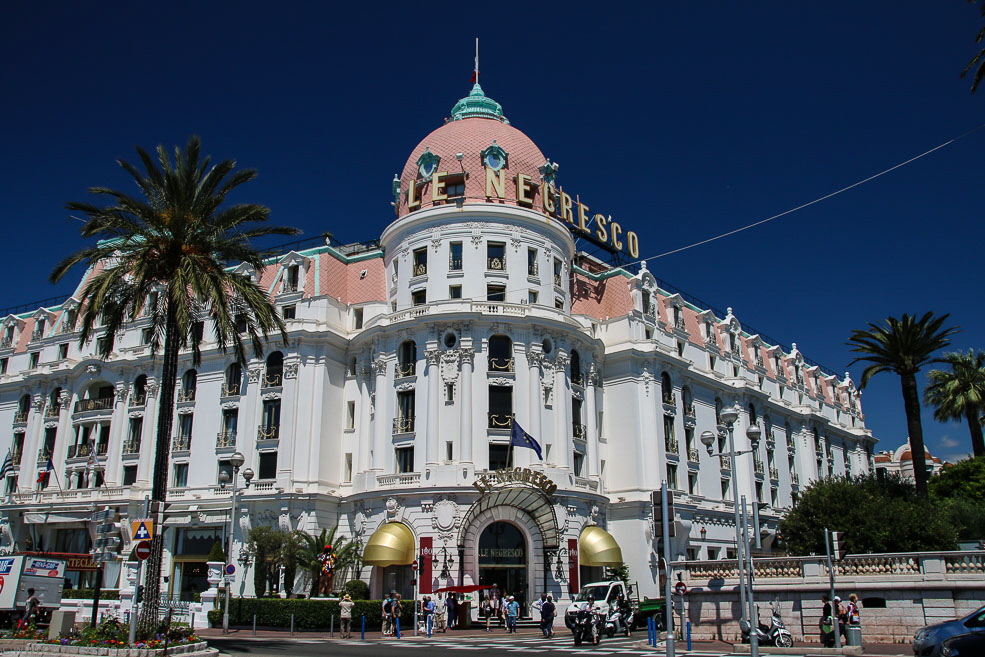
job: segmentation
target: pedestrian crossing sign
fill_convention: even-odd
[[[149,519],[131,520],[132,540],[137,541],[151,540],[153,537],[153,520]]]

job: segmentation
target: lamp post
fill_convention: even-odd
[[[237,494],[239,490],[237,486],[237,478],[240,468],[246,462],[243,454],[237,451],[229,459],[229,463],[233,467],[231,497],[231,508],[227,555],[227,563],[231,561],[233,548]],[[223,614],[223,634],[228,634],[229,620],[230,594],[231,582],[226,581],[225,586],[225,600]],[[247,468],[243,471],[243,478],[245,482],[244,490],[249,487],[250,483],[254,476],[253,469]],[[223,489],[230,481],[230,476],[225,470],[219,473],[219,484]],[[227,576],[223,571],[223,579]]]
[[[734,425],[740,415],[736,407],[729,407],[722,410],[720,418],[726,427],[729,451],[716,453],[713,451],[716,435],[709,431],[704,431],[699,438],[705,446],[708,454],[720,458],[728,457],[731,461],[730,470],[736,531],[737,562],[739,566],[740,612],[740,621],[746,620],[747,608],[744,554],[746,550],[746,529],[740,516],[737,473],[737,456],[754,453],[758,447],[762,432],[757,425],[751,423],[746,433],[751,445],[750,450],[736,451],[734,444]],[[750,627],[750,652],[753,657],[759,657],[758,640],[756,635],[757,623],[752,606],[752,572],[749,576],[748,615]],[[752,563],[750,558],[749,564],[750,572]]]

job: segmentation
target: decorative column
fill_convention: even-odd
[[[142,488],[151,489],[153,462],[155,454],[156,429],[159,412],[159,405],[156,401],[160,385],[156,378],[148,377],[145,389],[145,397],[144,412],[141,436],[141,444],[139,452],[137,482]]]
[[[28,488],[37,488],[33,483],[37,480],[40,469],[44,467],[45,463],[38,464],[40,453],[44,446],[44,422],[43,411],[44,399],[43,395],[33,395],[31,409],[28,413],[27,421],[25,429],[24,452],[21,463],[21,478]],[[55,464],[60,465],[62,464],[52,454],[52,459]],[[24,474],[29,474],[30,479],[25,479]],[[56,448],[60,444],[56,436]],[[28,464],[33,467],[24,467]]]
[[[115,397],[114,410],[111,420],[110,435],[104,462],[104,485],[114,482],[118,485],[122,485],[122,457],[123,445],[126,439],[129,428],[129,419],[128,408],[130,390],[127,381],[118,381],[115,386]],[[97,455],[97,462],[102,460]]]
[[[586,458],[588,463],[587,474],[589,478],[597,478],[600,473],[596,403],[596,388],[598,380],[598,376],[593,363],[586,377],[586,384],[584,390],[586,405],[586,447],[587,451]]]
[[[427,367],[426,374],[428,382],[428,394],[427,405],[428,411],[425,453],[425,464],[436,464],[439,460],[439,385],[440,381],[439,350],[428,350],[425,352]]]
[[[531,350],[532,346],[527,349],[527,359],[529,371],[528,380],[529,391],[528,400],[528,424],[527,431],[540,443],[545,442],[541,434],[541,416],[542,400],[541,372],[540,368],[543,361],[543,354]]]
[[[387,362],[381,356],[373,361],[372,367],[375,377],[374,403],[375,413],[375,429],[373,445],[371,456],[371,470],[381,470],[385,467],[384,452],[386,443],[389,419],[386,413],[386,380]]]
[[[300,402],[299,397],[300,389],[298,385],[300,365],[299,360],[292,359],[283,363],[280,425],[278,434],[277,483],[287,490],[293,490],[292,478],[296,472],[299,478],[308,479],[312,474],[305,469],[311,464],[298,462],[298,456],[295,452],[297,434],[304,429],[298,424],[302,419],[299,414]],[[300,457],[305,461],[310,460],[311,454],[304,454]],[[310,413],[305,416],[310,418]]]
[[[471,348],[463,348],[460,350],[462,383],[461,392],[460,427],[460,461],[464,463],[473,463],[473,440],[472,429],[473,425],[472,410],[472,382],[475,351]]]
[[[359,393],[359,416],[357,420],[357,442],[354,467],[354,473],[362,473],[370,468],[369,455],[372,436],[372,411],[370,395],[370,378],[372,371],[370,367],[360,366],[356,372],[356,376]]]
[[[569,357],[565,352],[559,351],[554,363],[555,369],[554,399],[555,422],[555,447],[553,457],[554,463],[560,468],[571,468],[572,428],[570,415],[571,409],[571,395],[567,372]]]

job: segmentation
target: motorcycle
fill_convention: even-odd
[[[601,639],[602,625],[600,615],[597,610],[586,605],[577,611],[571,624],[572,634],[573,632],[574,645],[579,646],[584,642],[589,641],[594,645],[598,645]]]
[[[773,609],[770,626],[760,622],[756,630],[757,642],[761,645],[772,644],[778,647],[791,647],[793,644],[792,634],[786,629],[784,624],[777,611]],[[739,622],[742,635],[742,643],[750,643],[750,632],[751,626],[748,621],[744,620]]]
[[[623,633],[626,637],[630,636],[634,620],[632,609],[622,612],[613,607],[610,612],[606,622],[605,628],[607,636],[611,639],[618,632]]]

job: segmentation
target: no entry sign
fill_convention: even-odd
[[[151,552],[151,546],[150,542],[146,541],[141,541],[135,546],[134,551],[136,557],[141,561],[146,560],[150,556]]]

